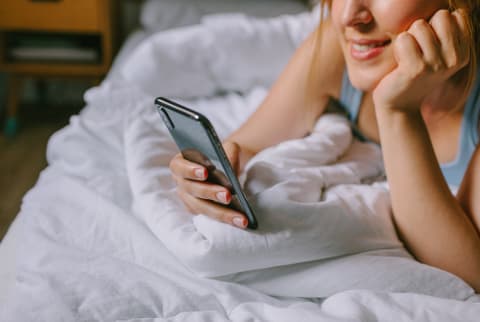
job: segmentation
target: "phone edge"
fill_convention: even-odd
[[[192,118],[200,122],[204,126],[217,153],[222,158],[221,162],[223,167],[225,168],[226,174],[233,186],[235,187],[236,193],[239,197],[241,203],[246,212],[248,223],[247,228],[254,229],[258,228],[258,222],[254,213],[244,193],[238,178],[233,169],[224,150],[220,140],[213,126],[207,117],[200,113],[167,98],[163,97],[157,97],[154,102],[156,107],[169,107],[182,114]],[[219,141],[221,145],[217,145]]]

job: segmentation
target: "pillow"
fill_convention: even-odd
[[[268,18],[256,18],[248,17],[243,14],[221,14],[203,18],[199,24],[158,32],[147,38],[124,61],[119,71],[120,76],[141,88],[152,97],[159,96],[188,98],[212,96],[216,93],[232,91],[244,93],[256,87],[269,87],[275,80],[299,44],[317,26],[316,12],[305,12],[300,14]]]
[[[204,0],[200,1],[190,0],[147,0],[142,7],[140,15],[140,22],[143,27],[148,30],[157,31],[199,23],[202,16],[218,13],[230,13],[235,12],[258,17],[272,17],[284,14],[293,14],[302,12],[308,10],[308,6],[303,2],[299,0],[265,0],[261,1],[257,0]]]

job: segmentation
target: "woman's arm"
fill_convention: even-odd
[[[473,224],[474,224],[478,234],[480,235],[480,145],[478,145],[467,170],[457,195],[457,199],[458,199],[462,208],[469,217]],[[479,248],[478,252],[480,252]]]
[[[326,107],[330,96],[338,95],[340,87],[344,64],[340,49],[330,24],[326,22],[323,29],[321,51],[314,51],[315,37],[315,32],[300,46],[258,110],[251,116],[243,126],[228,138],[224,144],[225,150],[230,160],[236,169],[240,170],[244,165],[254,154],[263,149],[285,140],[304,136],[312,129],[315,122]],[[229,190],[225,187],[207,182],[208,173],[203,166],[188,161],[179,154],[169,163],[173,178],[177,184],[177,192],[188,209],[193,213],[203,213],[214,219],[243,228],[247,226],[247,219],[243,214],[226,207],[231,201],[232,196]],[[318,70],[311,72],[320,73],[318,89],[311,101],[306,98],[308,81],[313,53],[325,58],[319,60]]]
[[[377,113],[382,147],[387,175],[390,187],[395,222],[403,241],[416,258],[422,262],[451,272],[463,278],[478,292],[480,291],[480,240],[478,229],[468,217],[467,213],[478,222],[480,198],[473,198],[474,194],[480,195],[480,149],[476,152],[459,195],[460,203],[452,194],[443,177],[424,123],[420,113],[393,112],[386,109],[377,109]]]
[[[442,174],[426,127],[419,108],[427,95],[443,84],[466,65],[469,59],[461,45],[454,47],[444,44],[438,55],[433,54],[437,49],[431,47],[436,41],[424,42],[420,40],[432,37],[431,30],[438,31],[435,27],[455,22],[449,26],[458,31],[454,36],[461,40],[457,43],[462,45],[462,31],[464,18],[460,12],[441,11],[434,16],[428,27],[423,20],[416,23],[405,33],[398,36],[395,46],[398,67],[381,81],[374,92],[375,106],[387,176],[390,186],[394,218],[399,232],[406,245],[419,260],[425,263],[451,272],[463,278],[478,292],[480,291],[480,237],[478,231],[478,219],[480,215],[480,199],[474,200],[473,195],[480,193],[480,153],[477,149],[459,193],[459,201],[453,196]],[[432,68],[432,64],[438,64],[438,69]],[[442,37],[437,37],[441,43]],[[424,58],[430,56],[430,61]]]
[[[257,110],[244,125],[229,137],[226,141],[234,141],[247,151],[248,156],[241,161],[240,169],[250,156],[268,147],[286,140],[304,136],[312,129],[316,121],[325,109],[331,96],[338,96],[340,88],[344,65],[340,47],[330,24],[327,20],[323,25],[321,39],[322,45],[319,51],[314,50],[317,35],[315,32],[310,35],[296,52],[285,69],[271,89],[268,95]],[[312,66],[311,62],[315,53],[324,59],[320,59],[317,68],[313,73],[318,73],[318,89],[313,99],[307,99],[309,76]]]

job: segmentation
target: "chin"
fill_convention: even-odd
[[[395,68],[396,64],[392,64],[388,63],[371,65],[357,64],[347,62],[348,73],[350,81],[354,87],[362,91],[367,92],[373,91],[380,81],[389,73]]]
[[[382,78],[375,75],[370,74],[366,75],[360,75],[360,73],[350,72],[349,73],[349,77],[352,84],[355,88],[364,92],[368,92],[373,91],[376,86],[380,81]]]

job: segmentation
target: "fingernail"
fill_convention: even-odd
[[[216,195],[217,200],[221,202],[226,204],[228,203],[227,198],[227,193],[224,191],[220,192],[217,192]]]
[[[194,173],[197,178],[202,179],[206,176],[206,170],[202,168],[199,168],[194,170]]]
[[[245,218],[241,217],[234,217],[233,220],[232,219],[234,225],[240,228],[245,228],[247,226],[247,222]]]

